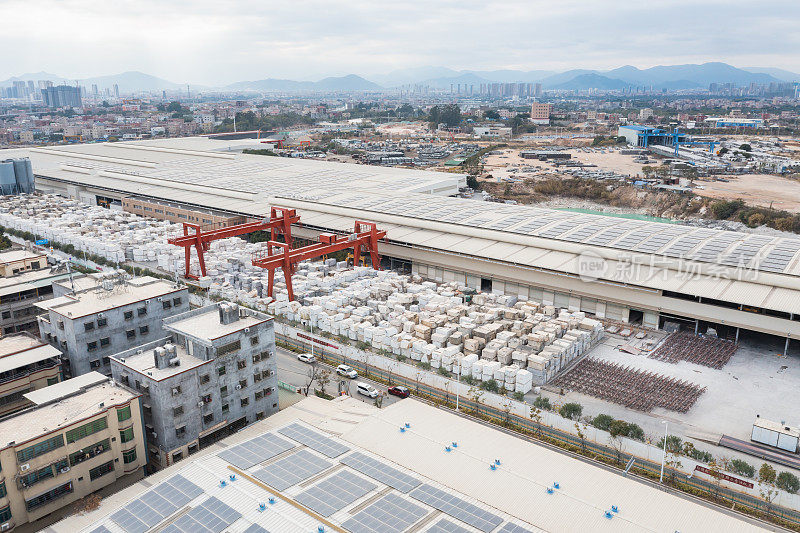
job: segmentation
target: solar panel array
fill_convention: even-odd
[[[315,475],[331,467],[331,463],[313,454],[307,450],[301,450],[296,453],[283,458],[254,472],[253,476],[277,490],[282,491]]]
[[[328,457],[334,458],[350,450],[350,448],[306,427],[296,423],[277,430],[282,434]]]
[[[347,470],[342,470],[297,495],[294,500],[323,516],[329,516],[344,508],[375,489],[377,485]]]
[[[267,433],[232,447],[219,453],[218,456],[238,468],[245,470],[257,464],[267,460],[295,447],[294,444],[272,433]]]
[[[511,523],[507,523],[495,533],[533,533],[533,532],[519,525]]]
[[[215,497],[211,497],[198,506],[194,508],[171,524],[164,529],[161,533],[218,533],[222,531],[238,519],[242,517],[242,514],[221,501]]]
[[[766,258],[761,261],[759,267],[764,270],[774,272],[783,272],[789,264],[791,260],[800,250],[800,241],[788,239],[782,239],[779,243],[775,245],[771,251],[767,254]]]
[[[502,518],[496,515],[445,491],[427,484],[422,484],[409,494],[413,498],[418,500],[484,532],[490,532],[503,522]]]
[[[110,516],[111,520],[128,533],[144,533],[204,492],[199,487],[179,474],[170,478],[131,502]]]
[[[254,523],[250,525],[247,529],[246,529],[241,533],[270,533],[268,530],[259,525]]]
[[[88,533],[112,533],[106,527],[102,525]]]
[[[445,519],[441,519],[425,532],[428,533],[472,533],[468,529],[456,524],[453,522]]]
[[[340,462],[374,479],[403,493],[406,493],[421,484],[420,480],[369,456],[360,452],[355,452],[340,459]]]
[[[429,513],[425,508],[408,501],[397,495],[389,493],[353,516],[353,517],[343,522],[342,527],[353,533],[400,533],[405,531]]]

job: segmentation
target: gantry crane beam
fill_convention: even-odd
[[[324,233],[319,236],[320,242],[307,246],[295,249],[286,243],[270,241],[265,253],[253,257],[252,264],[268,270],[268,296],[273,297],[275,271],[279,268],[283,270],[290,302],[294,300],[292,277],[296,270],[296,266],[300,261],[316,258],[331,253],[352,248],[354,252],[354,264],[358,265],[362,251],[370,255],[373,268],[380,270],[380,257],[378,253],[378,241],[386,237],[386,232],[377,229],[376,224],[369,222],[356,221],[354,225],[354,232],[346,236]]]
[[[197,279],[197,276],[191,274],[190,270],[191,248],[195,247],[202,276],[207,276],[204,255],[209,250],[209,246],[212,241],[243,235],[259,231],[271,231],[270,240],[275,241],[278,235],[283,235],[286,242],[291,246],[292,241],[291,228],[292,224],[299,222],[300,218],[295,209],[273,206],[270,213],[270,217],[255,221],[206,231],[198,224],[183,222],[183,235],[168,240],[169,244],[185,247],[185,277],[191,279]]]

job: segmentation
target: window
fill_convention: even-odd
[[[2,317],[3,319],[7,319],[11,317],[11,315],[10,311],[6,311],[2,312]]]
[[[28,511],[32,511],[40,507],[65,495],[73,492],[72,482],[71,481],[63,485],[56,487],[45,493],[26,501],[26,506]]]
[[[258,362],[260,361],[269,359],[271,355],[271,352],[267,351],[265,351],[258,354],[254,354],[253,357],[253,363]]]
[[[25,463],[34,458],[64,446],[64,442],[63,435],[59,434],[46,440],[29,447],[23,449],[17,452],[17,458],[19,463]]]
[[[173,463],[181,460],[182,458],[182,452],[175,452],[172,456]]]
[[[98,328],[101,328],[107,326],[107,319],[105,318],[98,318],[97,323]]]
[[[139,331],[140,335],[147,335],[149,332],[149,326],[145,325],[146,326],[140,326]]]
[[[238,351],[241,347],[241,342],[239,340],[220,346],[217,350],[217,356],[219,356],[236,351]]]
[[[223,398],[224,397],[228,395],[228,387],[226,386],[224,386],[220,388],[220,394]]]
[[[131,414],[131,409],[130,405],[129,405],[125,407],[117,410],[118,421],[121,422],[130,419],[132,415]]]
[[[54,377],[52,378],[48,378],[47,381],[47,386],[53,385],[59,383],[59,379],[58,377]]]
[[[87,351],[93,351],[97,349],[97,341],[87,342]]]
[[[255,399],[256,401],[260,400],[263,396],[263,395],[262,391],[257,391],[255,394]]]
[[[200,382],[201,384],[205,384],[209,382],[210,380],[210,376],[209,374],[205,374],[200,377]]]
[[[114,461],[109,461],[109,462],[94,468],[89,471],[90,479],[92,481],[104,475],[114,471]]]
[[[247,364],[246,365],[246,360],[241,360],[237,361],[237,366],[239,370],[246,368]]]
[[[190,455],[198,451],[198,445],[197,443],[193,443],[188,446],[188,451],[189,455]]]
[[[242,398],[241,401],[241,407],[245,407],[245,406],[249,405],[249,398]]]
[[[182,302],[182,299],[179,297],[175,297],[177,298],[173,298],[173,305],[178,306],[180,306]]]
[[[124,319],[127,320],[131,320],[133,317],[133,311],[125,311],[124,314]]]
[[[0,508],[0,523],[4,523],[10,521],[12,517],[12,515],[10,509],[10,505],[8,505],[4,508]]]
[[[168,310],[166,309],[171,309],[172,305],[170,301],[168,300],[164,300],[162,303],[162,305],[163,309]]]
[[[260,382],[262,378],[260,372],[256,372],[253,377],[254,383]]]
[[[136,449],[135,447],[130,450],[124,451],[122,452],[124,464],[128,464],[134,462],[137,458]]]
[[[87,436],[107,428],[107,419],[103,417],[66,432],[66,437],[67,443],[73,443]]]
[[[226,403],[222,405],[222,413],[228,413],[229,411],[229,404]]]
[[[132,330],[126,330],[126,338],[129,339],[135,338],[136,334],[135,330],[131,329]]]
[[[131,384],[129,382],[129,376],[127,375],[123,375],[120,377],[120,381],[124,384],[127,385]]]
[[[263,420],[265,417],[265,412],[263,411],[256,413],[256,420]]]
[[[19,481],[23,487],[29,487],[41,481],[54,477],[54,472],[53,465],[48,465],[48,466],[32,472],[19,476]],[[67,463],[65,459],[63,463]]]
[[[176,431],[176,437],[182,437],[186,432],[186,426],[178,426],[180,427],[176,427],[175,433]]]
[[[147,315],[147,308],[143,306],[138,308],[137,311],[138,316],[143,316]]]
[[[110,338],[108,337],[104,338],[101,338],[100,341],[100,345],[101,347],[105,347],[110,345]]]
[[[176,417],[177,417],[183,414],[184,413],[184,409],[183,406],[173,407],[173,416]]]
[[[242,388],[246,388],[248,384],[246,377],[245,379],[239,381],[239,387]]]
[[[130,441],[134,439],[134,434],[133,427],[131,427],[124,430],[120,431],[120,439],[121,443],[125,443]]]
[[[57,323],[58,328],[62,330],[64,330],[64,322],[61,320],[60,319]]]
[[[226,374],[226,368],[223,364],[223,366],[218,367],[218,375],[221,376]]]
[[[274,373],[270,370],[263,370],[261,373],[262,378],[266,378],[271,376]]]
[[[95,326],[95,323],[92,321],[88,321],[90,322],[85,322],[84,325],[85,331],[89,331],[94,330]]]
[[[203,420],[205,424],[209,424],[209,423],[213,422],[214,418],[213,413],[210,413],[203,416]]]
[[[182,391],[182,389],[180,385],[177,386],[172,388],[172,395],[174,396],[179,395]]]
[[[255,336],[250,337],[250,340],[251,346],[255,346],[259,344],[259,338],[257,335],[253,335]]]
[[[104,440],[91,445],[69,455],[70,466],[74,466],[105,452],[110,450],[110,439],[104,439]]]
[[[110,364],[110,357],[108,356],[102,358],[102,364],[107,366],[108,365]]]

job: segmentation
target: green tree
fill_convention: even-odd
[[[776,477],[777,477],[775,469],[767,463],[763,463],[758,472],[759,493],[766,504],[766,512],[768,516],[771,511],[771,504],[778,493],[775,487]]]
[[[734,473],[745,477],[752,478],[755,476],[755,468],[748,463],[740,459],[731,459],[729,466],[729,470]]]
[[[788,472],[781,472],[777,477],[775,483],[777,487],[791,494],[797,493],[800,488],[800,481],[797,476],[792,473]]]
[[[492,120],[499,120],[500,116],[497,110],[491,109],[485,112],[483,116],[487,119]]]
[[[534,400],[533,405],[537,408],[543,410],[551,410],[552,406],[550,401],[548,397],[543,396],[539,396]]]
[[[166,110],[166,111],[175,113],[180,112],[182,112],[183,108],[180,102],[176,101],[172,101],[167,105]]]
[[[747,152],[751,152],[752,150],[752,148],[750,144],[744,143],[746,144],[741,144],[739,148],[744,151]]]
[[[432,107],[429,113],[429,120],[433,125],[444,124],[448,127],[453,127],[457,126],[461,123],[462,119],[460,108],[457,104],[448,104],[440,106],[438,105]]]
[[[614,418],[612,416],[605,414],[599,414],[593,418],[591,424],[595,427],[602,430],[607,431],[612,422],[614,422]]]
[[[582,407],[579,403],[565,403],[559,410],[559,413],[562,417],[573,420],[577,420],[581,416],[582,412]]]

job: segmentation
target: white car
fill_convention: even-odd
[[[358,377],[357,371],[348,365],[342,364],[336,368],[336,373],[342,376],[347,377],[351,379]]]
[[[309,363],[315,363],[317,358],[313,355],[309,353],[303,353],[297,355],[297,359],[302,362]]]
[[[374,387],[366,383],[358,382],[356,385],[358,393],[367,396],[371,398],[375,398],[379,395],[379,391]]]

